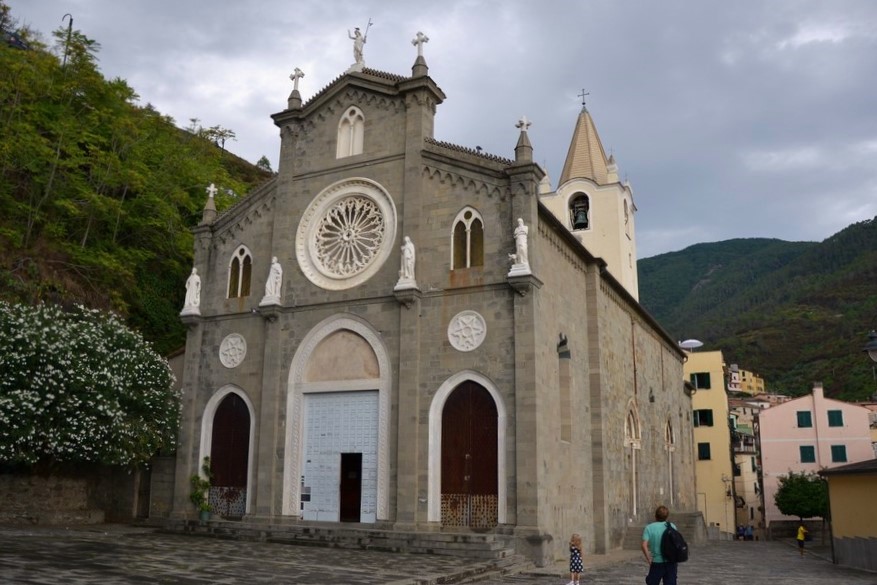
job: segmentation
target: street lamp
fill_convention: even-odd
[[[863,351],[867,352],[872,361],[877,362],[877,331],[873,330],[868,334],[868,342],[864,345]],[[874,378],[877,382],[877,369],[872,365],[872,374]]]
[[[877,362],[877,331],[872,330],[868,335],[868,341],[864,347],[863,350],[868,353],[869,357],[875,362]]]

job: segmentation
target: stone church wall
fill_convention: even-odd
[[[539,500],[541,528],[552,537],[552,549],[555,560],[567,559],[569,538],[574,531],[582,535],[585,553],[594,553],[594,521],[592,481],[593,474],[591,433],[589,364],[588,309],[584,293],[587,271],[592,269],[555,234],[550,227],[540,222],[534,243],[539,249],[538,262],[533,271],[543,282],[543,286],[533,293],[537,317],[537,370],[539,425],[537,473],[540,489]],[[561,334],[566,338],[569,351],[568,407],[563,402],[560,377],[563,357],[557,352]],[[569,435],[564,436],[562,426],[566,421],[570,426]]]

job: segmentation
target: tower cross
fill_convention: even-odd
[[[205,190],[210,198],[213,198],[218,191],[218,190],[215,185],[216,184],[211,183]]]
[[[429,38],[421,32],[419,30],[416,35],[415,39],[412,40],[412,45],[417,46],[418,57],[423,57],[423,45],[428,42],[429,42]]]
[[[294,82],[294,91],[298,91],[299,87],[299,79],[303,78],[305,75],[300,69],[296,67],[293,74],[290,75],[290,79]]]
[[[522,132],[526,132],[532,123],[528,120],[526,116],[522,116],[516,125],[516,128],[520,128]]]
[[[578,97],[580,97],[582,101],[582,105],[585,106],[586,104],[585,97],[589,95],[589,92],[585,92],[583,88],[580,94],[578,94]]]

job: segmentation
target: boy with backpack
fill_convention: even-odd
[[[646,560],[649,564],[649,571],[645,580],[647,585],[657,585],[661,583],[665,585],[677,585],[677,571],[678,563],[686,561],[688,554],[687,545],[681,535],[676,530],[676,526],[668,521],[669,511],[666,506],[660,505],[655,512],[655,521],[647,525],[643,531],[641,547]]]

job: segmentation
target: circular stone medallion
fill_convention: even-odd
[[[247,347],[245,339],[239,334],[233,333],[225,337],[221,343],[219,351],[220,362],[227,368],[236,368],[243,360],[247,351]]]
[[[454,316],[450,321],[448,328],[448,337],[449,341],[454,348],[460,351],[465,352],[471,351],[479,347],[486,337],[486,323],[483,317],[477,312],[470,310],[465,310]]]

